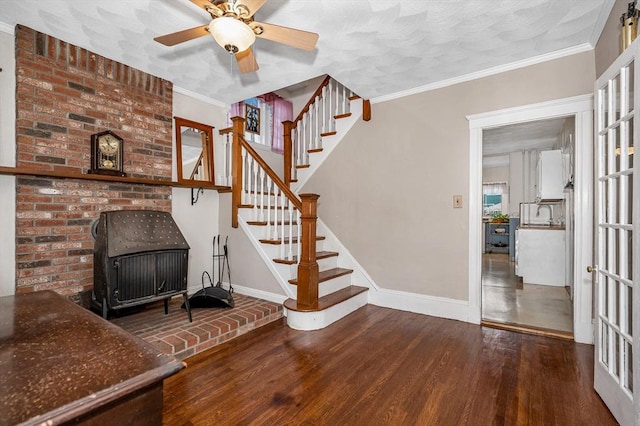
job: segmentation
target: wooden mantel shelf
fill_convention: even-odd
[[[179,182],[163,179],[151,179],[132,177],[124,177],[93,174],[62,171],[52,171],[21,167],[12,167],[0,166],[0,175],[29,176],[76,179],[85,180],[114,182],[140,184],[158,186],[165,186],[185,188],[200,188],[222,192],[230,192],[232,188],[225,186],[221,186],[206,182],[201,181]]]

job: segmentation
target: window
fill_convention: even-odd
[[[483,217],[490,217],[497,213],[506,213],[508,210],[508,204],[507,183],[503,182],[499,182],[495,183],[483,183]]]

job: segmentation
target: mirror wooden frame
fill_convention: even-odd
[[[202,182],[215,183],[213,145],[213,131],[214,127],[201,123],[179,117],[174,117],[175,130],[176,158],[177,182]],[[191,177],[184,177],[182,147],[182,133],[184,128],[191,128],[199,131],[202,139],[202,149],[200,157],[195,164],[202,162],[202,170],[204,173],[204,177],[200,179],[195,179],[193,175],[195,171],[191,173]]]

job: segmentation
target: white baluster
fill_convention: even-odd
[[[316,120],[315,127],[315,142],[314,144],[316,149],[321,148],[321,115],[319,107],[320,107],[320,98],[321,97],[317,96],[314,104]]]
[[[282,201],[281,206],[282,204],[281,223],[281,231],[282,229],[280,241],[281,242],[280,247],[280,257],[281,259],[285,259],[285,233],[286,235],[285,228],[285,203],[289,202],[284,193],[282,193]]]
[[[257,163],[251,155],[250,157],[252,161],[253,176],[254,182],[252,190],[253,207],[254,205],[253,212],[253,219],[258,220],[258,177],[259,173]]]
[[[259,169],[260,192],[259,203],[260,201],[259,212],[258,221],[263,222],[264,220],[264,208],[265,186],[265,172],[264,170],[261,166]]]
[[[274,198],[274,223],[273,234],[270,238],[270,239],[277,240],[279,239],[279,228],[278,223],[279,225],[278,216],[278,207],[280,203],[280,199],[281,191],[279,187],[275,185]]]
[[[308,154],[309,156],[308,150],[310,146],[311,139],[310,128],[310,115],[309,111],[305,114],[304,125],[304,131],[305,139],[303,149],[304,161],[304,165],[309,164]]]
[[[340,114],[339,110],[340,106],[340,83],[336,82],[335,89],[335,105],[334,114],[333,112],[334,117]]]
[[[327,121],[327,107],[326,109],[327,101],[327,86],[322,87],[322,97],[321,101],[322,103],[321,107],[322,111],[322,133],[326,133],[328,132]]]
[[[342,85],[342,103],[343,101],[342,108],[342,114],[344,114],[347,110],[348,97],[347,90],[346,86]]]
[[[266,219],[266,227],[265,238],[269,239],[271,235],[271,210],[272,205],[271,200],[272,196],[271,195],[273,185],[273,181],[267,176],[267,206],[266,210],[267,214]]]
[[[308,110],[309,118],[308,126],[309,128],[309,137],[308,142],[307,151],[314,148],[314,140],[315,142],[314,133],[315,111],[314,112],[313,104],[309,106],[309,112]]]
[[[349,90],[347,90],[347,98],[345,113],[350,113],[351,97],[353,94],[354,93]]]
[[[292,260],[293,253],[292,250],[293,244],[294,246],[293,239],[293,216],[292,205],[290,201],[289,200],[287,207],[288,207],[289,235],[289,245],[287,255],[287,260]]]
[[[296,253],[295,253],[297,260],[298,264],[300,262],[301,248],[301,216],[300,211],[296,209],[296,216],[297,230],[298,240],[296,246]]]
[[[248,187],[247,178],[249,171],[249,167],[246,156],[247,156],[246,150],[242,147],[241,153],[243,169],[242,178],[242,195],[241,193],[242,204],[249,204],[247,194]]]
[[[298,135],[298,144],[297,142],[298,150],[298,157],[295,165],[298,166],[303,163],[302,162],[302,149],[304,142],[304,116],[303,114],[302,118],[303,119],[298,122],[298,127],[296,127],[296,128]]]
[[[336,103],[335,100],[336,95],[335,94],[335,80],[331,79],[329,82],[328,91],[328,112],[329,128],[329,132],[335,131],[335,126],[334,111],[333,104]]]

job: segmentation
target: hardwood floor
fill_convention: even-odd
[[[279,320],[186,360],[188,367],[164,382],[164,425],[287,425],[310,424],[333,425],[524,425],[614,425],[615,421],[593,389],[593,347],[564,340],[517,333],[368,305],[327,328],[311,332],[292,330]]]

